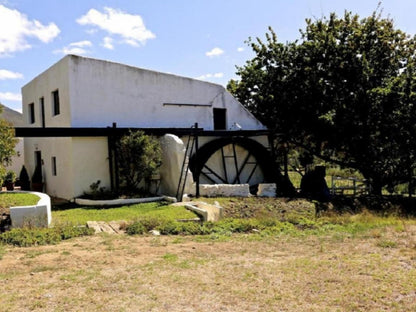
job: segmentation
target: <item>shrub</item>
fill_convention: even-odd
[[[30,181],[29,176],[27,170],[24,165],[23,165],[19,175],[19,181],[21,188],[21,190],[30,190]]]
[[[134,193],[138,191],[140,182],[144,179],[147,179],[156,173],[161,164],[161,149],[159,141],[152,137],[145,135],[143,131],[130,132],[128,135],[123,136],[117,144],[118,156],[118,164],[120,175],[120,185],[125,192]]]
[[[14,171],[10,170],[6,172],[6,174],[4,179],[6,183],[14,183],[16,180],[16,173]]]
[[[48,228],[16,228],[4,233],[0,234],[0,243],[3,243],[16,246],[25,247],[40,245],[56,244],[63,240],[86,235],[92,235],[95,230],[83,227],[78,227],[64,226],[66,227]]]
[[[133,224],[129,225],[126,229],[126,233],[130,235],[140,235],[146,233],[146,229],[144,225],[142,223],[138,222],[134,222]]]

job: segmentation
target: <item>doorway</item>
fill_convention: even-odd
[[[213,116],[214,126],[214,130],[226,130],[226,109],[218,108],[213,108]]]

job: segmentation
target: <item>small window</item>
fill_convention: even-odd
[[[226,109],[218,108],[214,108],[213,111],[214,126],[214,130],[226,130]]]
[[[35,123],[35,112],[34,103],[32,103],[28,105],[28,111],[29,123],[31,124]]]
[[[57,169],[56,162],[56,158],[54,155],[51,159],[52,170],[52,174],[53,176],[57,176]]]
[[[60,113],[60,109],[59,94],[59,90],[57,90],[52,92],[52,112],[53,116],[59,115]]]
[[[41,122],[43,129],[45,126],[45,119],[44,102],[44,97],[41,97],[39,100],[40,112]]]

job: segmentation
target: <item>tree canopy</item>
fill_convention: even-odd
[[[143,131],[130,131],[128,135],[122,136],[117,144],[118,164],[121,186],[123,191],[129,193],[134,193],[139,191],[139,186],[143,179],[147,179],[156,173],[161,164],[161,149],[159,141],[151,136],[145,135]]]
[[[316,20],[307,19],[299,41],[280,43],[273,29],[269,28],[265,41],[259,38],[248,40],[256,56],[237,69],[240,80],[228,82],[228,90],[273,132],[280,135],[282,140],[304,148],[312,154],[343,166],[358,169],[369,181],[374,193],[380,193],[383,186],[391,186],[405,181],[410,183],[414,177],[416,144],[416,92],[415,39],[397,28],[391,18],[383,18],[378,11],[363,19],[347,11],[341,18],[335,14]]]
[[[15,155],[15,147],[17,140],[14,135],[14,131],[11,124],[8,123],[5,119],[1,118],[1,114],[4,110],[0,104],[0,178],[1,182],[2,182],[6,173],[6,166],[10,164],[12,160],[12,156]]]

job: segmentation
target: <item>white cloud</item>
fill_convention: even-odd
[[[144,45],[147,40],[156,38],[156,36],[149,30],[145,27],[142,17],[138,15],[129,14],[117,9],[105,7],[103,13],[95,9],[90,9],[87,14],[76,20],[81,25],[91,25],[107,32],[111,36],[119,36],[122,38],[122,42],[134,46]],[[104,44],[108,47],[113,46],[109,39],[104,39]],[[105,38],[112,38],[108,36]]]
[[[44,43],[47,43],[53,40],[60,32],[60,31],[56,24],[50,22],[48,25],[44,25],[40,22],[36,20],[29,20],[27,16],[16,10],[10,9],[0,4],[0,57],[10,55],[18,51],[22,51],[31,48],[31,45],[28,41],[29,38],[34,38],[39,40]]]
[[[0,80],[15,79],[19,79],[23,78],[23,74],[17,72],[13,72],[8,70],[0,69]]]
[[[19,93],[4,92],[0,92],[0,101],[21,101],[22,99],[21,94]]]
[[[239,52],[243,52],[245,49],[242,47],[238,47],[240,48],[237,48],[238,53]]]
[[[206,56],[210,57],[214,57],[219,56],[225,52],[220,48],[216,47],[212,49],[212,50],[205,53],[206,55]]]
[[[58,50],[55,50],[54,53],[70,54],[83,55],[90,53],[91,52],[85,48],[92,47],[92,43],[87,40],[83,40],[85,41],[81,41],[70,43],[69,45]]]
[[[222,73],[216,73],[212,74],[208,73],[209,74],[202,75],[196,78],[197,79],[202,80],[206,80],[211,78],[215,78],[218,79],[223,77],[225,75]]]
[[[103,44],[101,45],[107,49],[113,50],[114,49],[113,40],[111,37],[106,37],[103,40]]]

